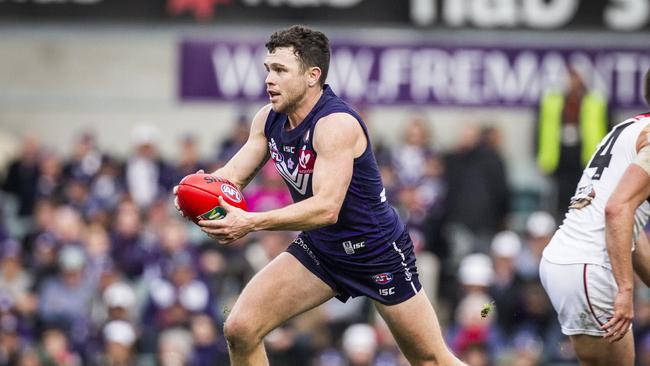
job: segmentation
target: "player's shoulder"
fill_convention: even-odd
[[[352,114],[345,112],[337,112],[326,115],[320,118],[317,122],[314,129],[314,139],[316,144],[318,140],[326,139],[329,140],[333,139],[350,142],[355,140],[359,136],[363,135],[363,132],[357,119]]]
[[[336,112],[324,116],[319,119],[316,123],[315,129],[315,133],[322,131],[323,132],[327,131],[332,132],[336,131],[346,133],[350,133],[355,131],[359,129],[359,121],[351,114],[347,112]]]

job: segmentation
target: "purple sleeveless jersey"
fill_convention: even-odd
[[[347,113],[356,118],[362,127],[368,141],[367,147],[363,154],[354,161],[352,178],[336,224],[313,230],[305,231],[303,235],[316,245],[319,252],[336,257],[348,257],[352,254],[373,256],[385,243],[395,241],[404,231],[404,226],[395,211],[386,201],[385,191],[368,136],[367,129],[360,116],[347,104],[335,95],[329,86],[325,85],[322,96],[303,122],[293,130],[285,130],[288,123],[287,115],[271,111],[266,121],[265,132],[268,141],[271,158],[274,162],[277,170],[289,188],[294,202],[301,201],[313,195],[312,189],[313,169],[317,156],[312,144],[314,131],[317,123],[321,118],[333,113]]]
[[[286,130],[287,115],[270,111],[265,127],[271,157],[277,169],[289,188],[295,203],[312,196],[313,167],[317,157],[312,144],[314,129],[320,119],[332,113],[347,113],[355,117],[362,127],[368,141],[366,150],[354,161],[352,178],[336,224],[304,232],[286,249],[306,267],[335,291],[339,300],[345,301],[350,297],[367,296],[384,304],[397,304],[414,296],[421,288],[415,261],[413,245],[404,225],[393,208],[386,202],[385,193],[366,127],[359,115],[349,106],[335,95],[327,84],[320,99],[302,123],[293,130]]]

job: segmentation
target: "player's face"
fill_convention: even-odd
[[[274,111],[282,113],[289,113],[296,109],[299,104],[305,97],[308,87],[308,72],[302,69],[300,62],[294,52],[293,47],[281,47],[267,54],[264,65],[268,73],[265,81],[268,95]]]

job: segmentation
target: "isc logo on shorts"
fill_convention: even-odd
[[[381,296],[385,296],[394,295],[395,293],[395,287],[391,287],[389,288],[385,288],[379,289],[379,295]]]

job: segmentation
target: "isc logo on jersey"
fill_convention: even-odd
[[[221,191],[226,195],[233,201],[236,202],[240,202],[241,200],[241,196],[239,192],[233,187],[228,184],[223,183],[221,187]]]

